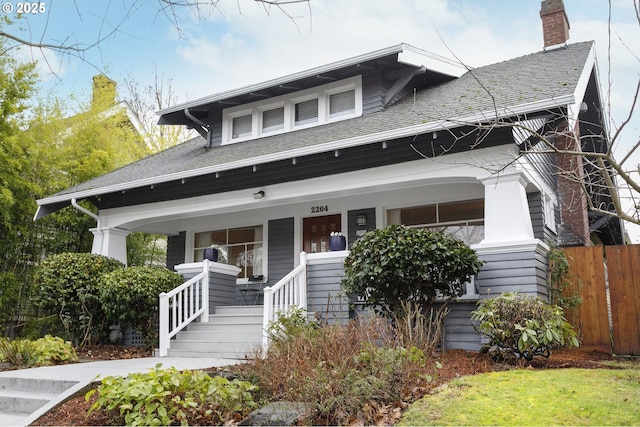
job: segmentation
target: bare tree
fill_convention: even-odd
[[[172,79],[166,78],[155,69],[153,84],[143,86],[131,76],[123,79],[127,93],[126,99],[133,111],[138,115],[144,136],[152,152],[158,152],[195,137],[197,134],[194,130],[181,126],[157,125],[158,118],[154,112],[168,107],[177,103],[178,99],[173,88]]]
[[[49,61],[48,53],[56,53],[60,55],[60,61],[64,58],[74,58],[90,64],[101,72],[100,68],[87,59],[87,52],[100,48],[105,41],[118,35],[123,25],[147,0],[123,1],[124,11],[114,23],[107,20],[106,11],[102,17],[102,23],[91,40],[75,40],[72,35],[71,17],[68,17],[70,32],[66,39],[53,39],[47,35],[47,24],[41,34],[23,33],[14,24],[30,14],[44,15],[47,22],[51,19],[52,9],[56,7],[56,3],[44,1],[17,3],[15,8],[13,3],[7,2],[1,5],[5,16],[0,21],[0,40],[5,40],[0,55],[4,55],[8,50],[27,47],[41,52],[44,60],[52,71],[56,68]],[[310,18],[310,0],[156,0],[156,16],[168,20],[183,39],[187,37],[183,28],[184,16],[183,12],[187,12],[190,17],[194,16],[203,22],[215,13],[222,13],[222,5],[232,5],[241,15],[244,7],[252,3],[260,5],[267,14],[274,12],[281,13],[288,17],[297,28],[297,21],[303,17],[296,15],[290,10],[296,3],[308,6]],[[82,20],[84,12],[80,11],[80,4],[74,0],[77,20]],[[11,13],[15,13],[15,20],[9,18]]]

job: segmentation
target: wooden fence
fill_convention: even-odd
[[[579,329],[583,348],[590,349],[597,349],[620,355],[640,355],[640,245],[626,245],[622,246],[601,246],[564,248],[572,272],[581,284],[576,290],[582,298],[582,305],[573,313],[568,313],[569,320]]]

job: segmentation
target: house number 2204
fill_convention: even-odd
[[[328,206],[326,205],[324,206],[312,206],[311,209],[311,213],[317,213],[328,212]]]

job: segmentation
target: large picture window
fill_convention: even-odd
[[[422,228],[428,228],[441,231],[464,242],[469,245],[479,243],[484,237],[484,199],[478,199],[469,201],[455,202],[387,210],[387,224],[401,224],[409,227]]]
[[[241,268],[238,278],[249,278],[263,275],[263,255],[262,226],[252,226],[249,227],[226,229],[196,233],[195,236],[194,260],[199,261],[203,259],[204,249],[212,246],[218,250],[218,262],[229,264]]]

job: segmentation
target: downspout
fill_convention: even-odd
[[[71,205],[78,210],[83,213],[95,219],[96,221],[96,233],[99,237],[102,246],[103,239],[103,233],[101,227],[101,221],[100,217],[87,209],[80,206],[77,202],[75,198],[71,198]],[[100,254],[102,254],[102,247],[100,249]]]

